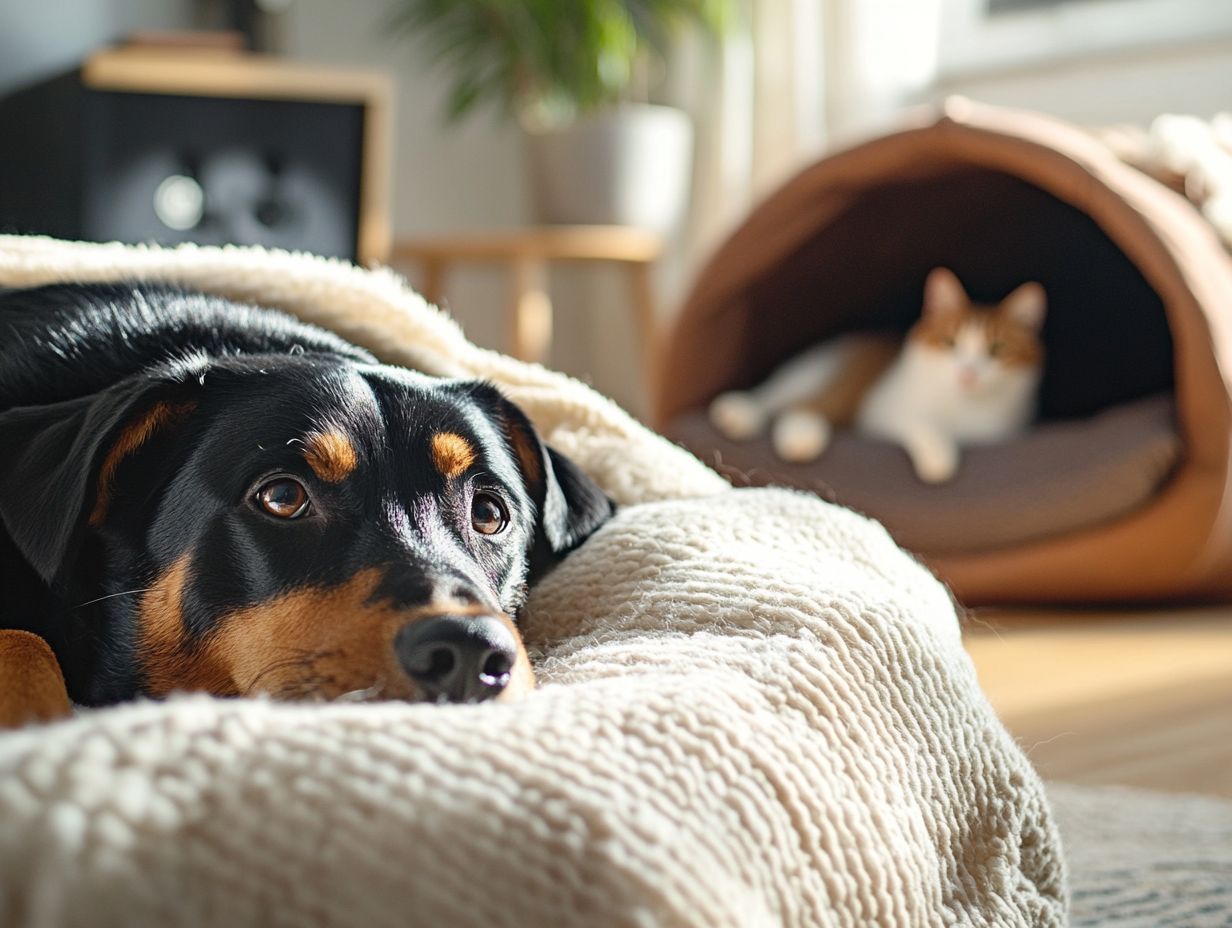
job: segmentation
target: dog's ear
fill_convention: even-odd
[[[19,407],[0,414],[0,446],[10,450],[0,457],[0,520],[19,551],[45,582],[53,586],[71,565],[89,524],[99,525],[104,521],[115,474],[124,458],[138,451],[151,437],[185,415],[193,401],[175,395],[183,391],[182,385],[147,379],[124,382],[97,394],[47,405]]]
[[[517,460],[524,480],[538,508],[539,518],[530,564],[530,576],[534,579],[580,544],[611,517],[615,506],[593,480],[568,458],[546,445],[522,410],[489,385],[482,384],[471,394],[491,404]]]
[[[545,496],[542,510],[541,527],[552,554],[560,556],[575,548],[610,518],[614,510],[614,503],[575,463],[539,441],[545,463]]]

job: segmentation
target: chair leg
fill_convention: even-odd
[[[511,287],[510,350],[514,357],[522,360],[541,363],[546,361],[551,344],[553,327],[552,306],[547,287],[546,265],[541,259],[519,256],[513,260]]]
[[[653,266],[648,263],[637,262],[629,265],[631,293],[636,312],[638,333],[641,346],[643,373],[646,395],[646,409],[653,409],[657,401],[657,394],[659,370],[659,333],[652,275]]]
[[[420,292],[427,302],[436,306],[440,306],[443,293],[443,288],[445,269],[445,265],[443,261],[436,259],[425,259],[422,264],[423,278]]]

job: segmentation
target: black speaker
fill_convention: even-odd
[[[370,263],[387,260],[389,244],[387,195],[389,80],[379,73],[323,71],[236,52],[139,49],[103,51],[70,73],[23,90],[0,101],[0,230],[96,241],[267,245]]]

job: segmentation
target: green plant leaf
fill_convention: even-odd
[[[675,36],[688,27],[714,35],[726,27],[734,0],[392,0],[385,26],[391,36],[409,38],[413,49],[450,80],[445,109],[451,120],[463,119],[483,105],[493,105],[506,115],[538,114],[538,119],[556,119],[619,102],[625,95],[642,59],[664,62]]]

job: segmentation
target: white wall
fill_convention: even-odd
[[[1223,39],[1176,44],[1156,49],[1139,49],[1118,54],[1106,53],[1069,61],[1043,63],[1000,73],[974,74],[941,79],[931,93],[932,98],[957,93],[990,103],[1042,110],[1082,124],[1103,125],[1126,122],[1146,125],[1159,113],[1176,112],[1210,116],[1221,110],[1232,110],[1232,40]]]
[[[197,22],[197,10],[193,0],[0,0],[0,94],[71,69],[88,53],[101,45],[116,41],[132,30],[186,28]]]
[[[897,124],[905,107],[958,94],[991,103],[1044,111],[1082,124],[1147,123],[1163,111],[1208,115],[1232,108],[1232,0],[1069,0],[988,16],[986,0],[825,0],[828,95],[827,123],[832,141],[841,144]]]
[[[1072,0],[988,16],[984,0],[941,0],[937,79],[932,96],[955,92],[994,103],[1043,110],[1082,124],[1136,123],[1145,125],[1162,112],[1192,113],[1206,117],[1232,106],[1232,4],[1224,0]]]

